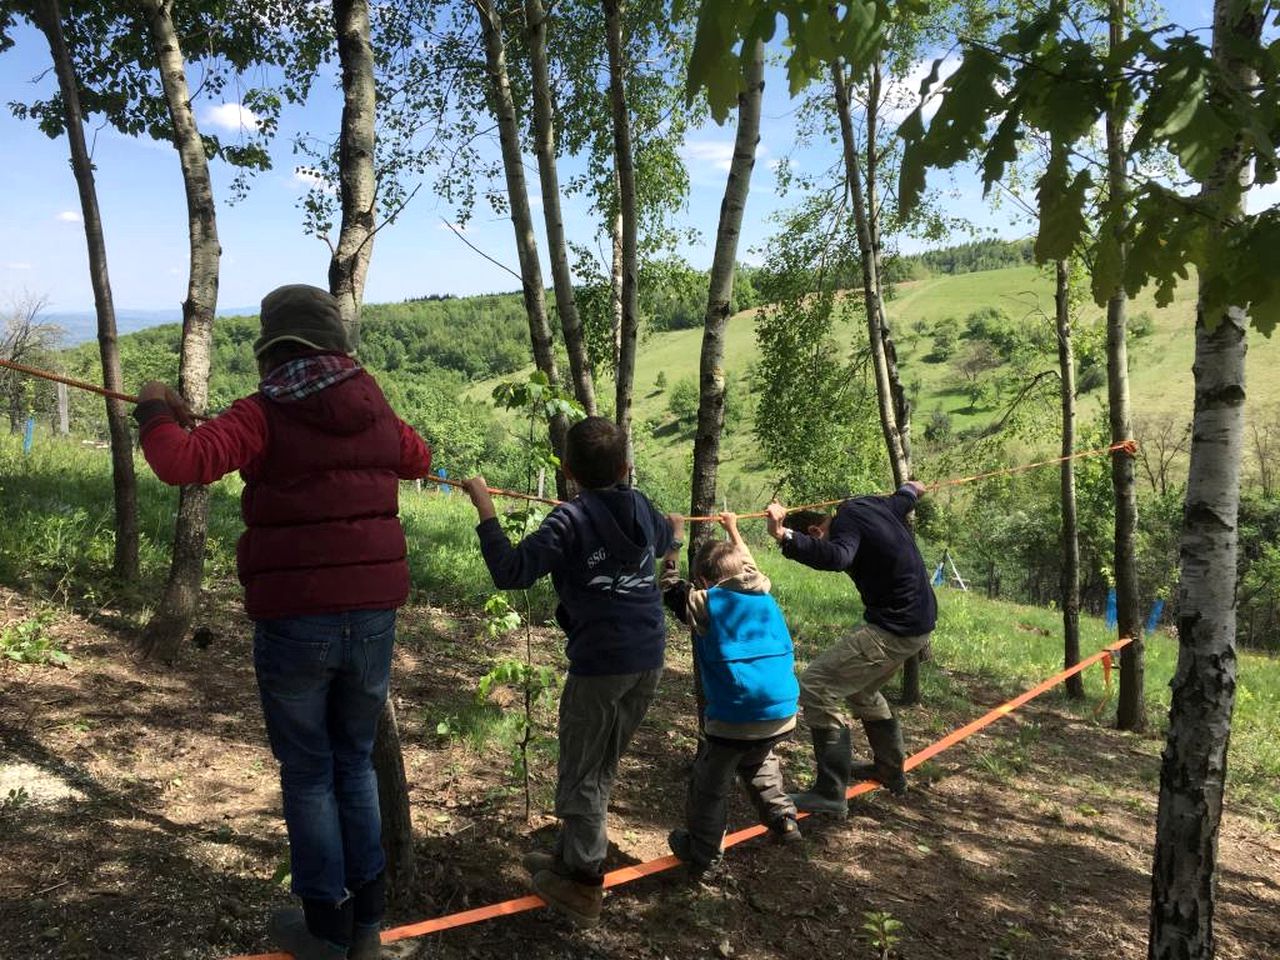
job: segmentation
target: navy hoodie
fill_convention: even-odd
[[[550,572],[559,600],[555,618],[568,636],[566,652],[573,675],[601,675],[635,673],[662,667],[665,644],[664,610],[655,572],[655,559],[669,551],[673,537],[669,521],[640,492],[621,486],[602,490],[585,490],[572,500],[557,506],[534,532],[513,547],[496,517],[482,522],[477,528],[483,555],[496,587],[503,589],[523,589]]]
[[[783,555],[818,570],[845,572],[853,581],[864,603],[866,620],[898,636],[916,636],[930,633],[936,625],[936,601],[924,563],[905,518],[918,499],[913,488],[905,485],[892,495],[861,497],[845,501],[837,510],[825,538],[814,538],[798,531],[781,544]]]

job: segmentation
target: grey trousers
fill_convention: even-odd
[[[582,882],[599,882],[608,848],[606,817],[610,793],[621,757],[654,698],[662,672],[661,668],[640,673],[599,676],[568,675],[559,706],[559,755],[555,813],[562,822],[556,853],[574,878]]]
[[[796,816],[796,807],[784,788],[780,763],[772,748],[790,733],[768,739],[736,742],[722,738],[708,738],[701,743],[691,774],[687,796],[686,817],[694,862],[704,866],[714,862],[722,852],[721,846],[726,829],[728,796],[735,774],[741,780],[762,824],[772,828],[785,818]]]

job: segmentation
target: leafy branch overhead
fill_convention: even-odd
[[[1275,209],[1242,216],[1234,213],[1244,189],[1275,183],[1280,129],[1280,44],[1263,44],[1260,29],[1251,36],[1232,35],[1232,54],[1257,80],[1243,91],[1232,86],[1199,34],[1167,26],[1139,28],[1104,56],[1088,39],[1067,34],[1068,5],[1058,0],[1030,22],[1012,25],[992,42],[966,41],[961,65],[939,85],[940,59],[920,87],[921,102],[898,129],[905,144],[899,183],[899,202],[906,213],[919,202],[930,168],[950,168],[973,159],[980,161],[984,191],[1002,179],[1022,140],[1037,138],[1050,143],[1050,161],[1038,182],[1039,230],[1035,253],[1041,262],[1064,258],[1084,246],[1088,220],[1101,218],[1092,249],[1094,298],[1101,305],[1118,285],[1131,296],[1153,282],[1159,306],[1170,304],[1177,281],[1189,278],[1189,265],[1199,271],[1204,315],[1212,319],[1234,304],[1249,311],[1255,327],[1268,335],[1280,318],[1280,274],[1266,265],[1280,239],[1280,220]],[[1093,173],[1081,147],[1114,103],[1133,105],[1136,124],[1125,160],[1135,177],[1128,207],[1105,196],[1095,215],[1088,208]],[[1248,160],[1252,177],[1221,192],[1205,191],[1226,155]],[[1181,180],[1141,174],[1140,158],[1161,149],[1177,159]],[[936,99],[936,112],[926,129],[926,110]],[[1230,284],[1208,279],[1230,276]]]

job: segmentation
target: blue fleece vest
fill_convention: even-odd
[[[706,717],[729,723],[745,723],[790,717],[796,713],[799,687],[794,671],[793,645],[785,620],[775,600],[769,594],[750,594],[714,587],[707,592],[708,632],[696,638],[696,650],[707,700]]]

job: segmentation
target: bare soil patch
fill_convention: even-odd
[[[876,957],[862,931],[868,911],[885,911],[903,923],[893,956],[908,960],[1085,960],[1144,956],[1160,741],[1119,733],[1070,714],[1051,693],[918,771],[905,801],[875,795],[854,805],[847,823],[805,821],[806,842],[794,852],[757,841],[733,849],[714,882],[693,885],[674,872],[621,888],[607,896],[605,924],[593,932],[576,932],[543,910],[398,944],[389,955],[427,958],[795,958]],[[0,801],[21,787],[27,796],[0,809],[0,957],[216,959],[268,947],[262,930],[270,909],[290,902],[276,875],[287,854],[274,762],[265,741],[252,671],[249,629],[229,585],[209,593],[204,619],[215,635],[206,649],[188,647],[175,667],[132,662],[128,636],[66,614],[51,628],[75,659],[65,668],[0,664]],[[535,769],[535,816],[527,823],[502,744],[477,749],[459,734],[437,734],[439,723],[467,713],[478,680],[498,657],[522,650],[522,635],[492,642],[474,617],[416,604],[403,611],[395,681],[417,838],[420,882],[395,908],[392,922],[409,922],[526,893],[518,858],[555,829],[548,810],[555,765],[544,756]],[[673,633],[663,692],[624,763],[611,812],[612,857],[618,865],[664,855],[666,832],[680,821],[694,726],[687,643]],[[1222,828],[1217,953],[1224,960],[1264,960],[1280,956],[1280,835],[1244,813],[1229,812]],[[903,712],[912,749],[1004,698],[975,680],[964,715],[921,706]],[[783,747],[791,782],[808,780],[808,749],[802,738]],[[0,625],[32,613],[22,596],[0,591]],[[560,642],[554,631],[539,629],[535,643],[542,662],[558,663]],[[738,797],[731,823],[749,823],[749,807]],[[938,637],[937,656],[945,664],[946,637]]]

